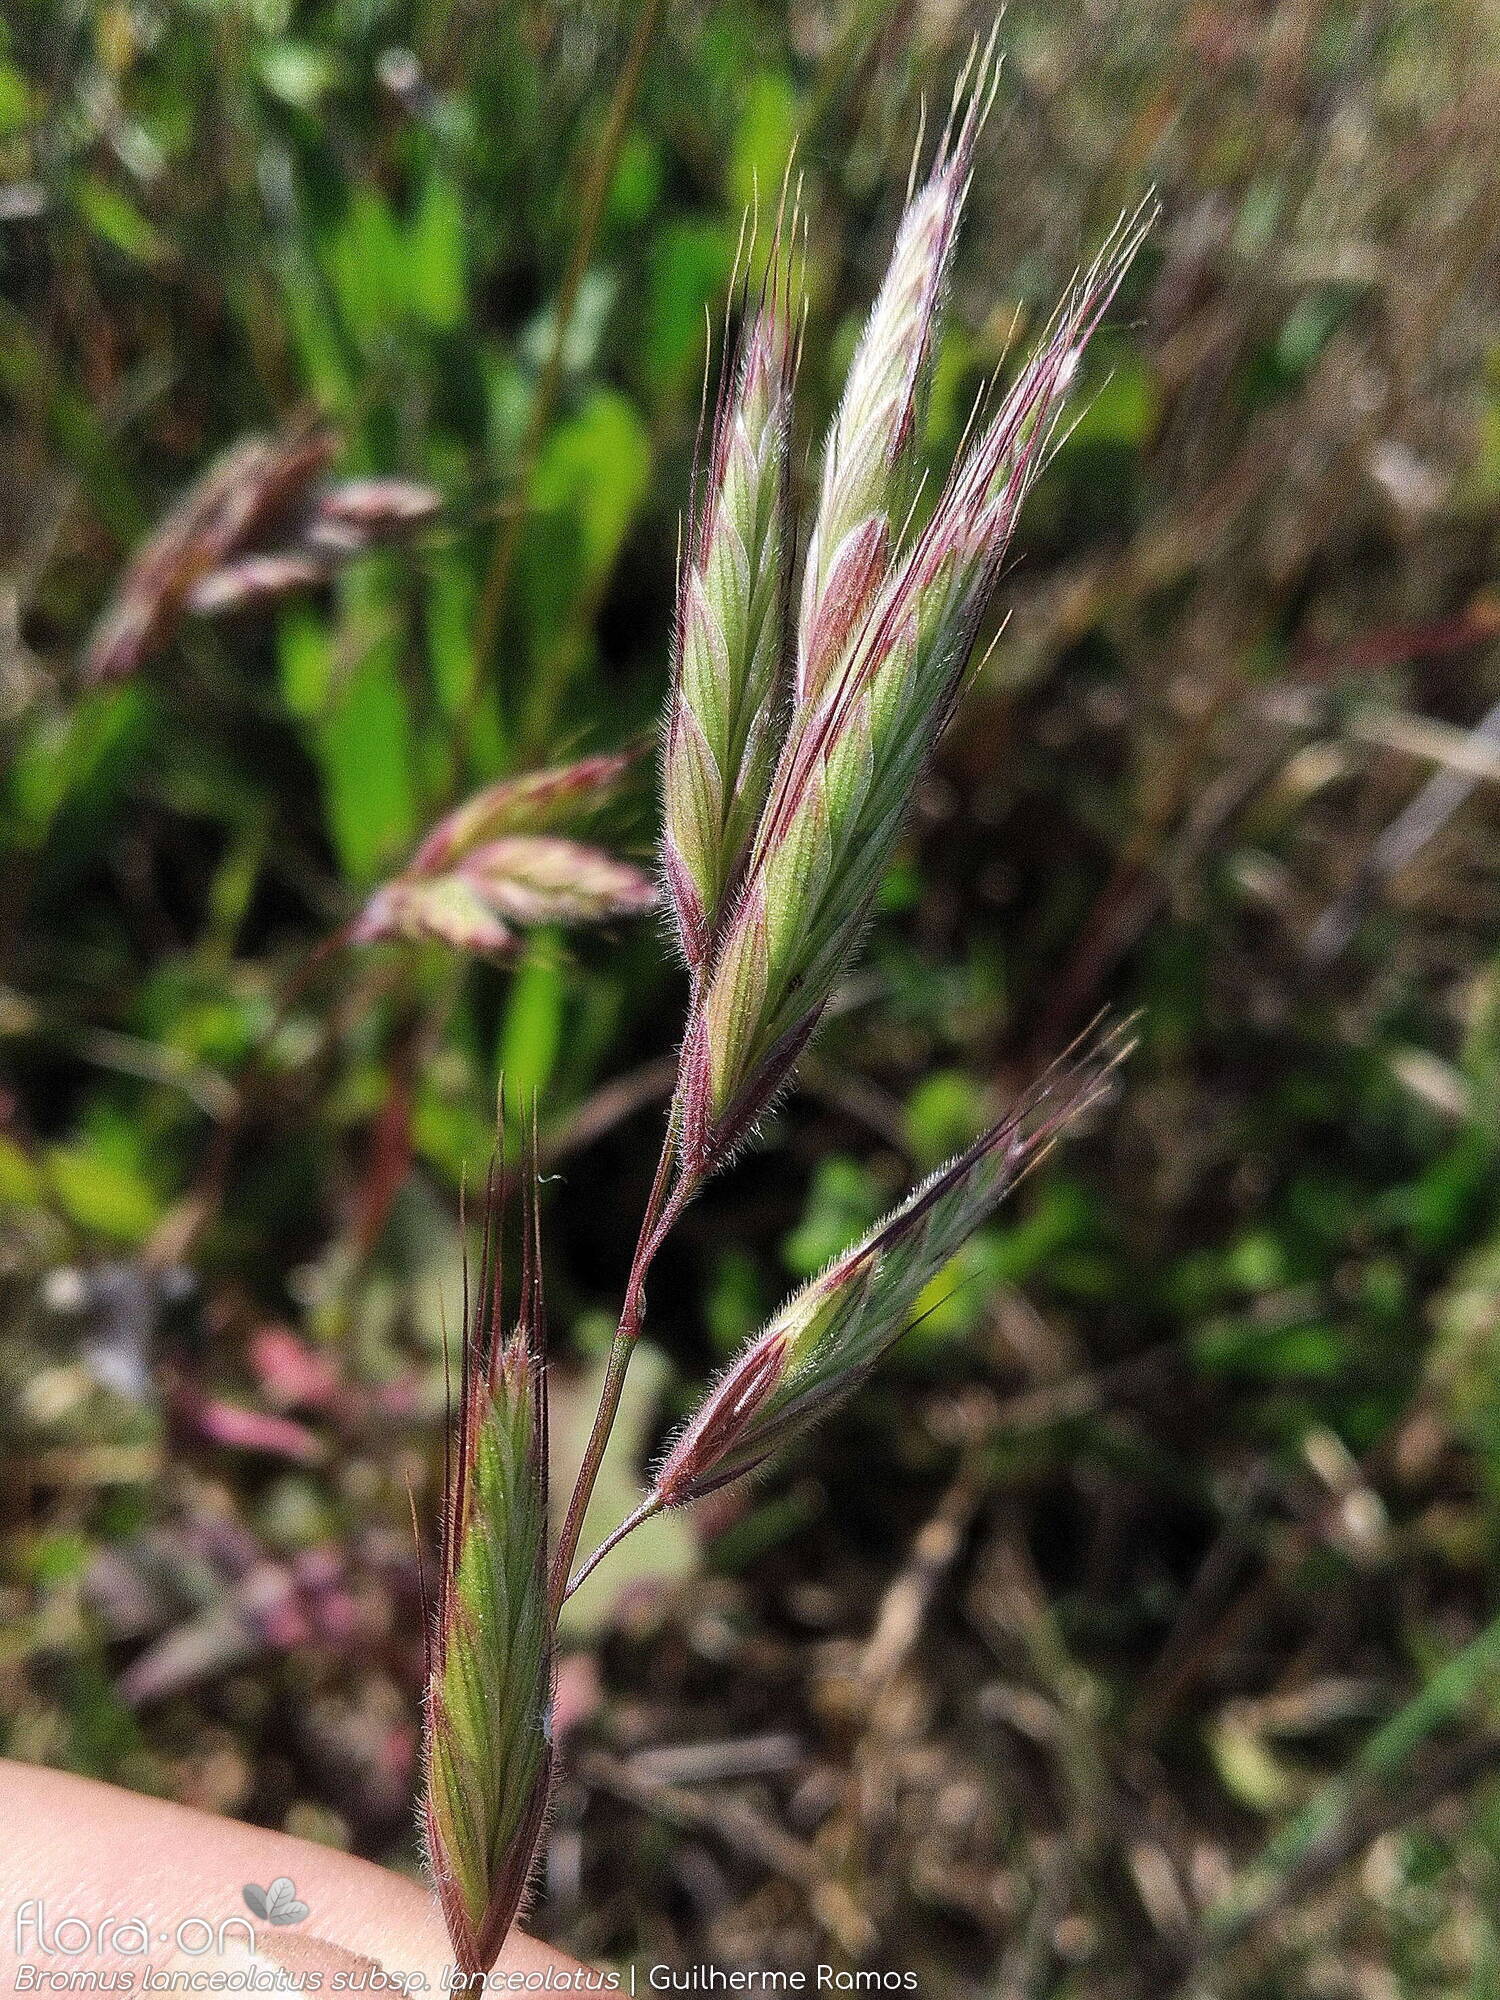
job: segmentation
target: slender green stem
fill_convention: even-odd
[[[662,1510],[663,1503],[659,1495],[651,1493],[623,1520],[610,1533],[575,1570],[564,1591],[564,1601],[571,1597],[603,1559],[631,1533]]]
[[[551,1589],[554,1614],[565,1601],[586,1513],[620,1404],[629,1364],[644,1316],[645,1279],[661,1241],[691,1197],[696,1185],[679,1175],[674,1184],[675,1128],[670,1121],[643,1218],[609,1357],[600,1400],[554,1556],[551,1574]]]

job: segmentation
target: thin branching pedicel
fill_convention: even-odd
[[[1084,1042],[1039,1079],[1011,1110],[953,1160],[916,1188],[882,1221],[786,1301],[767,1325],[735,1356],[666,1453],[643,1504],[585,1561],[571,1581],[575,1588],[622,1537],[654,1513],[688,1504],[757,1469],[826,1412],[852,1395],[915,1319],[922,1295],[1065,1126],[1105,1094],[1112,1072],[1131,1047],[1124,1029],[1113,1029]]]

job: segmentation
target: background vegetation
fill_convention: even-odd
[[[560,1698],[566,1774],[535,1925],[586,1956],[915,1968],[930,1995],[1491,1995],[1500,1989],[1499,1434],[1500,714],[1495,567],[1500,476],[1499,21],[1491,1],[1014,1],[1000,103],[982,148],[930,443],[945,455],[973,394],[1121,209],[1155,182],[1165,211],[1092,362],[1088,407],[1028,508],[1006,631],[927,784],[862,967],[760,1151],[710,1192],[663,1261],[614,1501],[713,1360],[1104,1004],[1144,1012],[1122,1096],[1040,1169],[967,1258],[962,1282],[846,1417],[751,1497],[642,1537],[579,1600]],[[509,964],[395,945],[314,953],[443,810],[485,779],[544,760],[650,740],[665,686],[675,544],[697,429],[707,319],[720,318],[744,208],[798,155],[811,234],[804,409],[820,427],[886,250],[924,98],[940,102],[982,13],[959,4],[472,5],[472,0],[17,0],[0,35],[0,370],[5,398],[0,616],[0,1745],[415,1867],[410,1800],[421,1653],[407,1486],[430,1504],[461,1253],[458,1189],[486,1157],[497,1075],[541,1098],[559,1429],[578,1426],[644,1194],[682,993],[655,925],[532,934]],[[78,661],[131,550],[221,449],[317,409],[338,429],[342,471],[406,474],[441,489],[441,519],[278,610],[184,628],[129,680],[87,686]],[[603,822],[619,852],[650,853],[647,764]]]

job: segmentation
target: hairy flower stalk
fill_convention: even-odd
[[[437,1600],[429,1627],[425,1748],[425,1830],[429,1862],[459,1969],[472,1979],[489,1971],[524,1899],[543,1825],[552,1774],[551,1719],[555,1636],[547,1587],[547,1418],[541,1343],[542,1299],[535,1198],[528,1205],[519,1312],[513,1327],[503,1327],[497,1194],[491,1178],[477,1306],[465,1343],[457,1432],[447,1469]]]
[[[782,279],[765,292],[743,336],[737,361],[715,422],[711,454],[684,560],[677,617],[675,673],[665,744],[663,861],[684,954],[695,975],[704,965],[715,928],[735,884],[764,801],[776,748],[772,733],[777,690],[786,651],[787,585],[791,538],[788,522],[788,443],[796,345]]]

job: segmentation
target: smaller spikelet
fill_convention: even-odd
[[[987,47],[976,48],[957,83],[950,117],[927,180],[907,203],[885,279],[860,338],[824,449],[819,501],[808,538],[799,621],[796,692],[800,701],[815,698],[826,684],[884,574],[913,496],[922,416],[929,390],[952,255],[969,183],[974,147],[992,102],[998,71],[993,32]]]
[[[334,482],[321,491],[301,529],[301,540],[307,548],[337,556],[349,555],[401,538],[432,521],[441,510],[442,496],[431,486],[403,478],[367,477]]]
[[[327,582],[331,573],[326,559],[300,550],[243,556],[203,575],[187,594],[186,609],[201,617],[216,618],[262,608],[293,594],[317,588]]]
[[[597,847],[547,830],[589,811],[607,797],[633,760],[629,754],[613,754],[513,776],[485,788],[444,817],[427,835],[405,867],[372,894],[346,933],[353,943],[432,939],[471,952],[502,956],[516,948],[517,926],[597,922],[640,913],[655,906],[658,885],[644,871]]]
[[[674,683],[665,743],[663,862],[684,954],[691,971],[700,970],[739,873],[765,795],[776,748],[773,731],[787,641],[787,598],[792,536],[789,520],[788,445],[797,344],[786,239],[794,230],[783,215],[777,225],[770,266],[725,378],[681,571],[676,628]]]
[[[1065,1124],[1098,1099],[1131,1045],[1126,1031],[1117,1028],[1083,1044],[1052,1067],[996,1125],[905,1199],[889,1216],[794,1295],[736,1357],[677,1439],[659,1468],[645,1512],[685,1504],[754,1469],[823,1413],[854,1391],[911,1323],[922,1294]]]
[[[547,1584],[547,1417],[541,1346],[542,1297],[535,1197],[528,1198],[519,1311],[508,1330],[502,1321],[498,1194],[491,1174],[478,1293],[472,1320],[466,1299],[466,1333],[457,1430],[449,1451],[437,1597],[429,1623],[425,1744],[425,1833],[429,1863],[459,1969],[472,1979],[489,1971],[524,1901],[544,1823],[553,1765],[551,1726],[555,1647]]]
[[[114,682],[130,677],[167,644],[204,581],[254,545],[259,537],[291,520],[330,461],[338,443],[333,433],[320,426],[298,425],[277,438],[249,437],[226,451],[183,496],[137,552],[89,640],[81,669],[88,684]]]
[[[434,872],[447,867],[481,842],[511,834],[543,832],[593,809],[609,798],[635,760],[631,752],[597,754],[568,764],[529,771],[494,782],[446,815],[425,837],[414,854],[411,866],[420,872]]]

